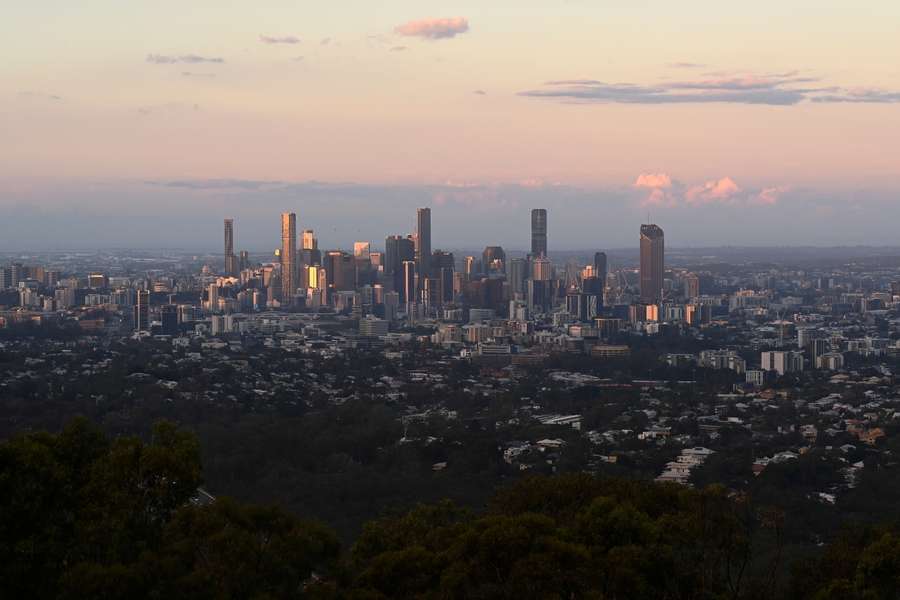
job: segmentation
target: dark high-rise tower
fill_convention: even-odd
[[[606,254],[603,252],[595,252],[593,265],[594,269],[594,274],[604,285],[608,273],[607,258]]]
[[[224,219],[224,244],[225,266],[225,274],[231,276],[236,275],[236,261],[234,253],[234,238],[233,219]]]
[[[426,278],[431,276],[431,271],[430,266],[432,254],[431,233],[431,212],[430,208],[419,208],[417,211],[417,226],[415,256],[416,261],[420,278]]]
[[[531,255],[534,257],[547,257],[547,209],[533,209],[531,212]]]
[[[282,233],[281,261],[282,271],[281,275],[282,283],[281,303],[286,306],[292,304],[297,285],[297,269],[296,254],[297,250],[296,217],[295,213],[283,213],[281,217]]]
[[[385,242],[384,273],[386,280],[391,281],[393,285],[392,289],[402,296],[404,285],[404,269],[403,265],[404,261],[411,261],[415,259],[415,248],[412,238],[396,235],[387,237]]]
[[[442,303],[453,301],[453,279],[455,271],[455,261],[452,253],[439,250],[434,250],[432,257],[432,262],[433,278],[439,281],[440,298]]]
[[[646,302],[658,302],[662,297],[664,266],[664,234],[662,229],[654,224],[641,225],[640,234],[640,291],[641,299]]]

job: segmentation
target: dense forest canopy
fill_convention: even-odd
[[[854,528],[814,556],[787,564],[783,554],[784,511],[714,485],[700,489],[580,474],[529,477],[499,491],[482,511],[462,508],[449,501],[420,506],[403,515],[370,521],[356,541],[342,550],[336,534],[323,525],[299,519],[276,507],[242,504],[226,498],[200,502],[196,493],[203,479],[197,438],[167,422],[158,423],[146,441],[136,437],[109,438],[84,419],[77,419],[58,434],[40,432],[17,435],[0,444],[0,584],[4,597],[31,598],[599,598],[722,599],[727,598],[892,599],[900,592],[900,530],[885,526]]]

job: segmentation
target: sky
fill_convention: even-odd
[[[528,246],[528,209],[549,208],[551,249],[624,247],[636,244],[638,226],[648,218],[665,228],[669,245],[895,245],[900,206],[900,3],[893,1],[689,1],[507,0],[476,1],[372,0],[154,0],[43,0],[9,3],[0,22],[0,249],[142,247],[218,248],[224,217],[235,217],[236,246],[259,250],[277,246],[281,211],[297,212],[299,229],[315,228],[323,245],[349,247],[356,238],[380,243],[386,235],[412,231],[415,206],[432,206],[435,247]]]

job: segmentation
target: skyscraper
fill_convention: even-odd
[[[173,304],[167,304],[160,307],[161,332],[165,335],[177,335],[178,331],[178,307]]]
[[[417,215],[416,250],[415,254],[419,277],[424,278],[430,277],[431,273],[430,266],[432,253],[431,236],[431,212],[430,208],[417,208]]]
[[[317,239],[315,236],[314,230],[309,229],[302,231],[302,250],[314,250],[318,248],[317,243]]]
[[[136,331],[149,331],[150,327],[149,298],[150,295],[148,290],[141,289],[137,291],[136,297],[137,301],[134,307],[134,323]]]
[[[602,281],[605,284],[608,271],[607,260],[607,255],[603,252],[596,252],[594,256],[593,267],[594,265],[594,275]]]
[[[531,253],[533,257],[547,257],[547,209],[533,209],[531,212],[531,232],[532,236],[531,243]]]
[[[407,260],[403,262],[402,268],[403,287],[401,291],[401,301],[405,303],[416,303],[416,297],[417,278],[416,269],[416,262]]]
[[[641,300],[645,302],[659,302],[662,298],[664,267],[664,234],[662,229],[654,224],[645,224],[640,227],[640,292]]]
[[[483,256],[482,261],[484,273],[488,275],[495,273],[505,273],[505,268],[506,256],[504,250],[499,246],[487,246],[483,252]]]
[[[234,240],[233,219],[224,219],[224,243],[225,265],[225,275],[232,276],[236,274],[236,261],[234,253]]]
[[[321,252],[318,248],[318,242],[313,230],[307,229],[302,232],[302,236],[301,247],[298,258],[298,272],[305,274],[299,277],[298,283],[300,287],[310,287],[306,285],[306,266],[322,265],[322,257]]]
[[[281,263],[282,269],[282,281],[281,304],[287,306],[292,304],[297,282],[296,274],[297,270],[296,254],[297,250],[296,219],[295,213],[283,213],[281,217],[282,231]]]
[[[538,258],[532,262],[532,270],[531,279],[539,281],[550,281],[552,278],[552,264],[549,259],[543,258]]]
[[[692,299],[700,296],[700,279],[698,275],[693,273],[689,273],[684,278],[684,296]]]
[[[434,274],[434,278],[439,281],[441,302],[451,302],[453,299],[453,276],[455,272],[455,261],[452,253],[439,250],[434,250],[432,257],[432,267]]]
[[[369,242],[358,241],[354,243],[354,257],[365,260],[369,260],[370,255],[371,251]]]
[[[527,278],[527,272],[528,264],[526,260],[522,258],[513,258],[509,263],[509,273],[508,278],[510,290],[510,295],[517,293],[524,293],[525,289],[525,281]]]
[[[415,250],[413,240],[409,237],[405,237],[398,235],[393,235],[386,238],[385,242],[384,273],[386,279],[392,282],[394,291],[398,292],[402,298],[404,286],[404,269],[403,265],[404,261],[414,260],[415,256]]]

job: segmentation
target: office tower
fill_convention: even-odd
[[[315,237],[314,230],[309,229],[302,231],[302,250],[314,250],[318,249],[317,237]]]
[[[214,282],[208,286],[208,308],[209,312],[213,313],[218,311],[219,305],[219,290],[218,286]]]
[[[331,289],[340,289],[338,286],[339,282],[343,282],[344,276],[342,272],[343,268],[343,252],[339,250],[332,250],[326,252],[323,257],[323,266],[326,272],[328,282]]]
[[[443,303],[441,296],[442,292],[441,281],[436,278],[425,278],[420,281],[419,285],[421,289],[420,294],[420,300],[428,310],[439,306]]]
[[[380,284],[375,284],[372,288],[372,303],[376,305],[380,305],[384,303],[385,293],[385,288]]]
[[[384,270],[385,275],[392,275],[402,270],[402,265],[405,260],[414,260],[415,254],[414,244],[411,238],[398,235],[392,235],[387,237],[385,241]]]
[[[102,273],[90,273],[88,277],[88,287],[92,289],[104,289],[108,287],[108,279],[106,275]]]
[[[439,250],[435,250],[432,255],[432,269],[434,274],[434,278],[439,281],[439,295],[442,303],[447,302],[452,302],[453,298],[453,281],[455,270],[455,262],[453,254]]]
[[[407,260],[403,262],[403,268],[402,272],[403,278],[403,285],[400,291],[401,295],[400,299],[402,303],[414,303],[416,300],[417,279],[416,274],[416,265],[415,261]]]
[[[352,278],[357,288],[373,284],[376,271],[372,269],[370,243],[358,241],[354,243],[352,271],[353,269],[353,274]]]
[[[54,293],[54,298],[59,309],[66,309],[74,306],[76,301],[75,294],[75,290],[71,288],[57,288]]]
[[[246,250],[242,250],[239,254],[239,270],[243,271],[249,268],[249,254]]]
[[[384,267],[384,254],[381,252],[370,252],[369,256],[371,265],[373,269],[378,270]]]
[[[296,290],[296,275],[297,271],[296,252],[297,247],[296,230],[296,213],[283,213],[281,217],[282,223],[282,245],[280,254],[282,269],[281,276],[282,280],[281,301],[282,305],[289,306],[293,303],[293,297]]]
[[[484,271],[486,275],[505,273],[505,268],[506,256],[504,250],[499,246],[487,246],[483,252],[482,262]]]
[[[225,274],[229,276],[233,276],[237,273],[235,256],[234,254],[233,219],[224,219],[224,244],[225,266]]]
[[[790,372],[799,372],[804,370],[804,358],[802,352],[786,351],[767,351],[761,353],[761,368],[765,371],[775,371],[782,376]]]
[[[820,358],[829,353],[829,341],[824,338],[815,338],[810,341],[809,347],[811,360],[810,363],[815,369],[820,364]]]
[[[526,282],[526,303],[529,314],[533,314],[547,312],[551,307],[552,292],[549,280],[528,279]]]
[[[532,270],[531,279],[539,281],[545,281],[549,282],[552,278],[552,264],[549,259],[541,257],[532,261]]]
[[[395,321],[400,301],[400,294],[395,291],[389,291],[384,293],[384,311],[385,319],[389,321]]]
[[[361,337],[374,337],[387,336],[389,329],[389,324],[388,320],[380,319],[370,316],[359,320],[359,332]]]
[[[8,287],[13,288],[17,288],[24,275],[24,269],[22,265],[18,263],[15,263],[9,266],[9,283]]]
[[[137,300],[134,309],[134,323],[136,331],[149,331],[150,327],[149,310],[149,297],[150,295],[148,290],[137,290]]]
[[[599,277],[591,276],[589,277],[583,277],[581,281],[581,291],[587,294],[602,295],[603,291],[603,282]]]
[[[594,266],[594,275],[602,281],[605,287],[605,283],[608,272],[607,255],[603,252],[596,252],[594,255],[593,268]]]
[[[416,249],[416,259],[419,277],[426,278],[431,276],[430,266],[432,253],[431,242],[431,212],[430,208],[418,208],[417,213]]]
[[[466,256],[464,259],[464,274],[469,278],[477,271],[476,264],[476,260],[474,256]]]
[[[305,277],[306,281],[306,287],[309,289],[320,289],[319,274],[320,270],[325,271],[321,267],[313,266],[306,266],[305,269],[306,273]]]
[[[403,279],[404,275],[403,268],[403,262],[415,259],[415,250],[412,238],[396,235],[387,237],[385,242],[384,271],[385,280],[390,282],[394,291],[403,296]]]
[[[354,257],[360,259],[368,261],[370,256],[370,244],[371,243],[367,242],[358,241],[354,243]]]
[[[163,335],[177,335],[178,331],[178,307],[173,304],[167,304],[160,307],[161,331]]]
[[[522,258],[514,258],[509,262],[508,277],[511,298],[517,293],[524,293],[525,289],[525,281],[527,278],[527,272],[528,264],[526,260]]]
[[[12,287],[11,280],[12,282],[11,274],[11,270],[8,268],[0,268],[0,289],[6,289]]]
[[[685,296],[688,298],[696,298],[700,296],[700,278],[695,274],[691,273],[685,276],[684,281]]]
[[[640,227],[640,295],[643,302],[659,302],[662,298],[664,267],[664,234],[662,229],[654,224],[645,224]]]
[[[532,236],[531,243],[531,255],[534,257],[547,257],[547,209],[533,209],[531,212],[531,232]]]

